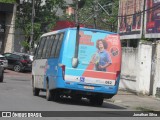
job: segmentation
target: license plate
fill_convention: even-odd
[[[88,89],[93,90],[95,88],[92,86],[84,86],[85,89]]]
[[[110,85],[111,86],[115,85],[115,81],[111,80],[112,81],[105,81],[105,85]]]

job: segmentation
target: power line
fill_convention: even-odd
[[[142,11],[132,14],[121,16],[117,15],[119,16],[109,15],[111,17],[123,17],[132,16],[137,14],[140,15],[138,14],[143,14],[145,12],[149,11],[153,11],[159,8],[160,8],[160,5],[159,7],[160,4],[158,4],[157,5]]]
[[[145,10],[140,11],[133,14],[125,15],[121,16],[123,15],[117,15],[119,16],[115,15],[110,15],[107,13],[106,12],[103,6],[100,5],[100,3],[97,4],[100,6],[100,9],[98,9],[98,13],[102,8],[103,12],[104,10],[105,12],[108,16],[109,17],[118,17],[116,18],[122,17],[126,17],[136,15],[140,15],[145,13],[143,12],[153,11],[159,8],[160,8],[160,5],[159,7],[160,4],[159,4],[156,5]],[[90,15],[86,20],[81,20],[83,21],[78,23],[82,23],[82,24],[86,22],[93,17],[94,17],[94,15]]]

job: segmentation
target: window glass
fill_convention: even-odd
[[[47,47],[48,45],[50,36],[49,35],[46,39],[43,50],[42,54],[42,58],[45,58],[47,49],[49,49]]]
[[[30,60],[29,56],[28,55],[24,55],[22,56],[24,60]]]
[[[42,53],[44,45],[46,38],[47,37],[43,37],[41,40],[40,45],[38,51],[37,58],[41,58]]]
[[[52,35],[49,39],[46,53],[46,58],[49,58],[50,57],[51,49],[51,48],[53,45],[55,37],[55,35]]]
[[[56,47],[58,43],[58,41],[60,34],[57,34],[55,38],[54,43],[52,46],[51,55],[50,57],[55,57]]]
[[[6,58],[4,57],[0,57],[0,60],[6,60]]]
[[[19,59],[23,57],[13,54],[12,53],[9,57],[13,59],[19,60]]]
[[[38,53],[38,51],[40,43],[39,41],[38,44],[35,50],[34,57],[36,60]]]
[[[59,38],[58,43],[56,50],[55,57],[58,57],[59,55],[62,43],[64,34],[62,33],[61,33]]]
[[[12,54],[8,53],[5,53],[4,56],[6,57],[8,57]]]

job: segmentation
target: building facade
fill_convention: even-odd
[[[16,8],[16,4],[5,3],[1,3],[0,1],[0,53],[11,52],[15,51],[14,50],[14,45],[13,47],[14,42],[14,38],[15,22]]]

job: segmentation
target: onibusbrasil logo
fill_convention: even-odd
[[[39,112],[2,112],[2,117],[9,117],[7,118],[12,117],[42,117],[42,114]]]

